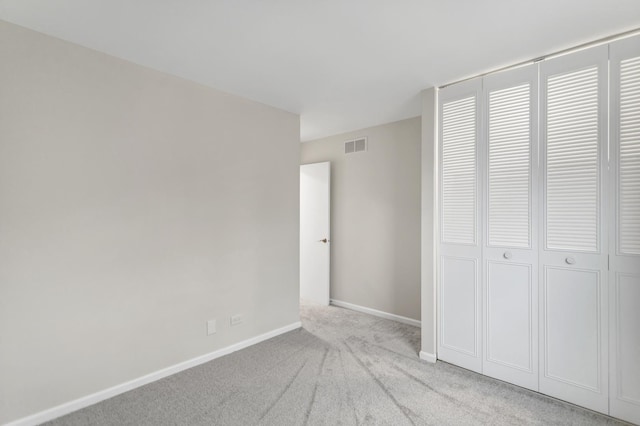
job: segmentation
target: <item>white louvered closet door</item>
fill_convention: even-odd
[[[607,192],[603,190],[607,174],[607,79],[608,49],[605,45],[544,62],[540,67],[541,101],[541,116],[542,234],[540,254],[540,392],[604,413],[608,412],[608,299],[606,198]]]
[[[610,193],[614,194],[610,206],[610,281],[610,415],[640,424],[640,36],[610,44],[611,99],[610,114],[611,142]]]
[[[483,374],[538,391],[538,340],[537,201],[537,130],[538,66],[531,66],[485,77],[483,83],[485,122],[484,130],[486,143],[483,172],[485,218],[484,222],[483,277],[484,347]]]
[[[440,212],[439,281],[439,309],[438,358],[481,373],[482,362],[481,351],[481,283],[480,204],[478,160],[479,152],[479,106],[482,82],[478,79],[443,89],[439,92],[439,143],[440,169],[439,180]]]

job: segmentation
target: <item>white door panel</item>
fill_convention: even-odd
[[[486,324],[486,361],[497,366],[484,364],[485,374],[492,376],[490,369],[504,366],[514,375],[518,372],[528,373],[526,377],[533,377],[533,384],[537,383],[537,375],[533,376],[535,356],[532,343],[534,339],[533,331],[537,329],[533,320],[534,314],[532,307],[534,297],[532,275],[532,265],[489,261],[487,265]]]
[[[544,376],[572,385],[602,393],[600,355],[601,339],[599,323],[601,323],[600,312],[601,287],[599,271],[570,268],[546,267],[544,272],[543,293],[544,300],[543,323],[545,337],[543,358],[545,362]]]
[[[605,321],[601,308],[607,295],[603,287],[600,270],[580,270],[573,268],[545,267],[542,292],[543,311],[541,315],[544,339],[541,343],[542,352],[541,356],[542,366],[540,381],[541,391],[547,394],[608,414],[606,352],[601,349],[605,347],[606,331],[601,325]]]
[[[541,89],[541,196],[542,229],[539,261],[542,284],[540,290],[540,391],[547,394],[608,414],[608,317],[606,193],[603,189],[606,179],[607,146],[606,142],[607,94],[607,46],[601,46],[548,61],[541,65],[540,79]]]
[[[611,137],[610,186],[613,197],[610,210],[610,270],[609,275],[611,284],[610,299],[610,354],[610,414],[640,425],[640,36],[610,44],[611,87],[610,91]]]
[[[613,307],[615,315],[612,319],[614,328],[613,333],[616,337],[616,345],[614,349],[617,374],[613,382],[617,384],[615,391],[616,398],[640,407],[640,333],[638,329],[640,322],[640,273],[632,274],[616,273],[613,296],[614,300]],[[637,418],[629,420],[636,422]]]
[[[443,326],[441,330],[441,343],[444,348],[474,357],[478,356],[478,334],[476,330],[478,325],[476,320],[477,314],[477,305],[480,287],[478,281],[477,260],[445,256],[441,257],[441,276],[445,285],[442,290],[442,312]]]
[[[317,163],[300,166],[300,298],[306,301],[323,305],[329,305],[330,299],[330,243],[329,239],[330,223],[330,162]]]
[[[478,169],[480,133],[479,105],[481,93],[481,80],[475,80],[439,91],[440,129],[439,147],[440,165],[439,182],[440,212],[439,279],[438,288],[440,301],[438,343],[438,358],[478,372],[482,372],[481,341],[481,257],[482,249],[480,243],[480,182]]]
[[[484,150],[483,175],[485,220],[483,230],[483,255],[485,272],[483,277],[484,345],[483,370],[484,374],[538,391],[538,344],[537,217],[537,199],[534,195],[537,182],[537,64],[527,67],[486,77],[483,84],[486,146]]]

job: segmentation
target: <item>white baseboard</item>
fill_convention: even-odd
[[[383,318],[414,326],[421,327],[421,322],[417,320],[385,312],[338,300],[332,299],[331,298],[330,303],[335,306],[344,308],[364,313]]]
[[[420,351],[419,355],[420,359],[424,360],[430,363],[436,363],[437,358],[435,354],[429,353],[422,351]]]
[[[296,322],[291,324],[248,339],[204,355],[196,357],[132,380],[74,400],[8,423],[4,426],[27,426],[36,425],[62,416],[139,387],[177,373],[261,342],[301,327],[301,322]]]

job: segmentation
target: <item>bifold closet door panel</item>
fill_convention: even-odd
[[[611,74],[610,111],[611,144],[610,149],[610,193],[614,195],[611,203],[610,218],[610,294],[610,415],[640,424],[640,35],[610,44],[610,70]]]
[[[540,371],[539,384],[540,392],[608,414],[608,299],[606,194],[605,188],[607,173],[607,94],[608,46],[600,46],[544,62],[540,65],[541,157],[541,201],[542,229],[539,254],[540,294]]]
[[[439,219],[440,223],[439,272],[439,309],[438,358],[474,371],[481,372],[482,363],[481,352],[481,260],[480,229],[479,153],[481,80],[477,79],[444,89],[439,92],[439,157],[440,163],[439,188],[440,206]]]
[[[483,374],[538,391],[538,344],[537,197],[537,128],[538,66],[532,65],[526,67],[485,77],[483,83],[485,149],[484,153],[483,182],[484,191],[483,252],[484,271],[483,278],[483,345],[484,349]]]

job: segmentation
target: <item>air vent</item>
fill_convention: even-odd
[[[344,144],[344,150],[345,154],[350,154],[359,152],[363,152],[367,150],[367,138],[365,137],[347,141]]]
[[[345,142],[345,154],[349,154],[355,152],[355,141],[349,141]]]

